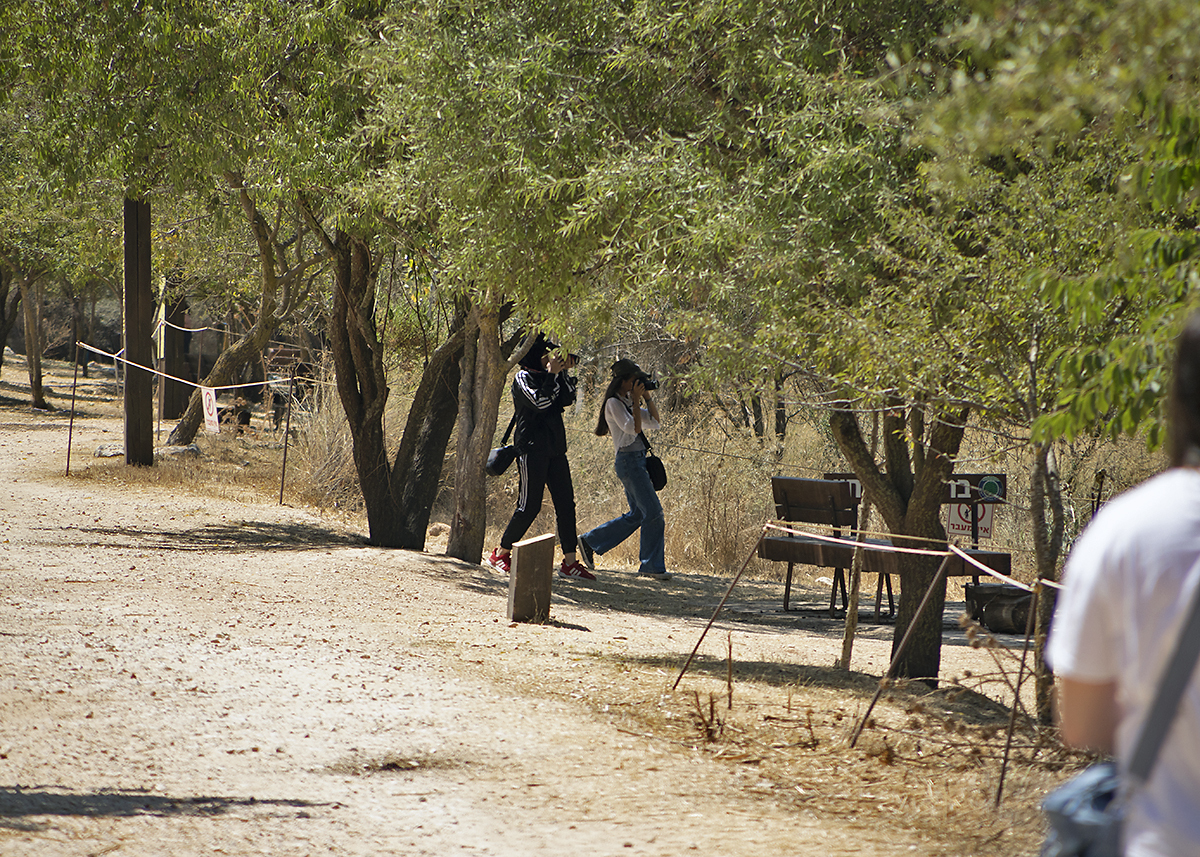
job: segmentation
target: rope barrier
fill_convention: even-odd
[[[209,331],[214,331],[224,333],[226,332],[208,326],[196,328],[188,328],[177,325],[165,319],[160,319],[155,329],[165,326],[182,332],[197,333]]]
[[[954,545],[949,545],[950,551],[958,555],[966,562],[979,569],[981,573],[985,573],[1008,584],[1022,589],[1032,593],[1038,584],[1060,590],[1064,589],[1061,583],[1044,578],[1039,578],[1038,583],[1034,585],[1025,584],[1001,573],[986,567]]]
[[[943,557],[949,554],[957,555],[977,570],[1007,584],[1032,592],[1033,586],[1021,582],[1009,576],[988,567],[971,556],[956,545],[951,544],[944,550],[901,547],[894,545],[853,540],[787,526],[772,522],[764,525],[764,532],[772,530],[848,547],[888,553],[900,553],[936,557]],[[886,538],[905,538],[926,541],[922,538],[884,533],[874,534]],[[1038,581],[1043,585],[1058,589],[1063,589],[1060,583],[1043,578]]]
[[[210,387],[206,385],[166,373],[159,370],[137,364],[121,356],[124,349],[116,354],[112,354],[82,342],[76,342],[77,345],[97,354],[104,356],[116,362],[131,366],[159,377],[171,380],[184,385],[196,388],[206,388],[219,391],[253,387],[261,387],[265,386],[276,387],[281,386],[286,388],[288,384],[288,379],[267,379],[260,381]],[[334,387],[330,383],[313,379],[307,379],[313,384],[323,386]]]
[[[769,530],[776,530],[794,535],[798,535],[850,547],[861,547],[865,549],[886,552],[906,553],[931,556],[943,556],[948,551],[942,550],[899,547],[894,545],[885,545],[877,543],[854,541],[839,537],[831,536],[790,527],[775,523],[769,523],[764,527]],[[906,538],[919,541],[934,541],[918,537],[898,535],[894,538]],[[875,533],[876,537],[893,538],[892,534],[882,533]],[[868,535],[866,531],[850,530],[852,534]]]
[[[156,335],[161,328],[165,326],[182,332],[195,333],[213,332],[241,339],[246,337],[246,334],[209,326],[190,328],[179,326],[166,319],[158,319],[152,335]],[[275,340],[268,340],[267,344],[276,346],[292,348],[300,348],[293,343],[284,342]]]

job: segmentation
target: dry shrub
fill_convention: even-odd
[[[362,497],[353,456],[353,446],[347,420],[334,386],[332,369],[327,361],[322,363],[317,375],[318,381],[315,393],[303,402],[294,402],[291,421],[294,453],[289,454],[289,483],[301,498],[314,505],[352,511],[362,511]]]
[[[194,441],[200,452],[199,457],[187,454],[156,456],[155,467],[127,466],[123,457],[78,460],[73,457],[71,471],[72,478],[120,482],[134,488],[138,486],[178,488],[198,494],[251,503],[278,496],[282,442],[278,438],[266,437],[259,431],[251,430],[239,435],[230,431],[214,434],[202,431]]]

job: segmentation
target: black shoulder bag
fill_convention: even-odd
[[[648,441],[642,432],[638,436],[646,446],[646,456],[645,463],[653,486],[656,492],[660,491],[667,485],[667,476],[664,463],[654,454]]]
[[[667,476],[664,463],[653,453],[651,445],[643,432],[639,432],[637,436],[645,446],[646,452],[645,464],[653,487],[656,492],[660,491],[667,485]],[[619,398],[631,416],[633,415],[632,407]]]
[[[510,435],[515,424],[516,413],[515,410],[502,439],[502,446],[492,449],[489,453],[485,467],[487,473],[494,476],[502,475],[514,461],[518,454],[516,446],[508,443]]]

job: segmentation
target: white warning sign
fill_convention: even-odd
[[[977,517],[977,534],[979,540],[992,539],[994,504],[988,503],[970,504],[966,503],[949,504],[948,511],[947,536],[964,536],[968,538],[972,537],[972,509]]]
[[[200,388],[202,396],[205,424],[206,429],[211,432],[219,433],[220,429],[215,389],[201,386]]]

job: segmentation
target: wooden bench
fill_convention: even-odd
[[[825,527],[831,529],[830,535],[850,540],[856,527],[859,501],[855,491],[856,483],[849,479],[812,479],[772,476],[772,488],[777,520],[782,522]],[[789,610],[791,585],[795,564],[833,569],[830,603],[830,615],[837,615],[837,593],[841,593],[843,610],[849,607],[845,571],[851,567],[855,546],[835,543],[799,534],[783,533],[762,538],[757,555],[764,559],[787,562],[784,597],[784,611]],[[888,538],[863,539],[862,571],[877,574],[875,617],[879,620],[883,592],[886,587],[890,616],[895,612],[890,575],[900,574],[896,553],[877,549],[892,546]],[[1011,557],[1008,553],[971,548],[964,551],[972,558],[991,569],[1007,575],[1011,575]],[[971,577],[978,581],[979,569],[955,554],[947,564],[947,576]],[[951,489],[945,502],[962,502]]]

